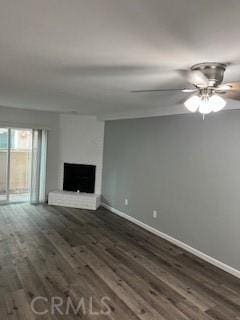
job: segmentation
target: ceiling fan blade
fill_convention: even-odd
[[[223,98],[228,99],[236,100],[240,101],[240,91],[233,91],[229,90],[231,91],[219,92]]]
[[[219,93],[223,92],[223,93],[227,91],[231,90],[231,88],[232,88],[230,84],[222,84],[218,86],[215,90],[218,94]]]
[[[196,92],[199,90],[197,89],[183,89],[182,92],[187,93],[191,93]]]
[[[233,91],[240,91],[240,82],[231,82],[229,83],[224,84],[221,86],[220,87],[224,86],[222,87],[228,87],[227,91],[228,90]]]
[[[240,82],[230,82],[232,83],[227,83],[219,86],[216,90],[217,93],[222,95],[224,98],[229,99],[236,100],[240,101]]]
[[[207,78],[201,71],[197,70],[178,70],[179,74],[190,83],[198,87],[202,88],[206,88],[208,85],[208,80]]]
[[[189,93],[197,91],[196,89],[184,89],[186,88],[182,89],[180,88],[176,89],[172,88],[174,89],[154,89],[138,90],[132,90],[131,93],[137,93],[152,92],[164,92],[179,91],[186,93]]]

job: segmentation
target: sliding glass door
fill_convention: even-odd
[[[24,202],[30,200],[31,180],[32,148],[32,130],[28,129],[10,129],[11,138],[10,141],[10,162],[9,185],[9,202]]]
[[[31,180],[32,152],[32,129],[26,129],[0,128],[0,203],[9,202],[24,202],[30,200]]]
[[[9,177],[9,132],[10,130],[6,128],[0,128],[0,203],[4,203],[8,201]]]

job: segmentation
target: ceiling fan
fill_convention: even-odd
[[[214,63],[201,63],[194,65],[188,70],[179,70],[179,74],[195,87],[190,89],[185,88],[181,89],[164,89],[136,90],[130,91],[135,93],[146,92],[154,92],[175,91],[179,91],[187,93],[192,93],[193,95],[184,102],[185,107],[192,112],[196,112],[197,110],[204,115],[213,112],[217,112],[221,110],[225,107],[226,103],[225,99],[240,100],[240,82],[234,82],[222,84],[225,70],[226,70],[227,64],[212,62]]]

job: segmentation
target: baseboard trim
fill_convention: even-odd
[[[191,253],[200,258],[221,269],[225,271],[238,278],[240,278],[240,271],[204,253],[190,246],[183,242],[172,237],[136,219],[124,213],[119,210],[112,207],[102,202],[101,205],[108,210],[113,213],[135,224],[156,235],[166,240]]]

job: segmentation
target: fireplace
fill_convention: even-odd
[[[68,163],[64,163],[64,173],[63,186],[63,190],[67,191],[71,191],[89,193],[94,193],[95,189],[95,180],[96,166],[94,165],[76,164]]]

